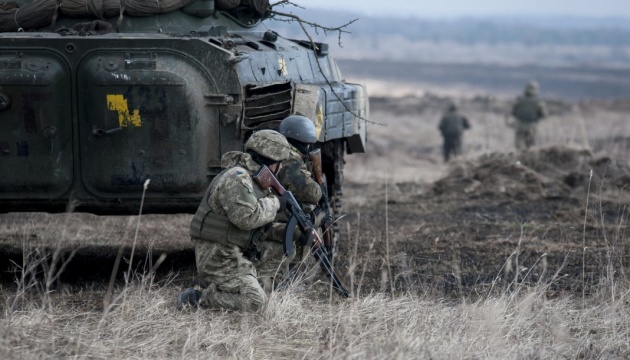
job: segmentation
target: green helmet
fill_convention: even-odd
[[[251,150],[266,158],[276,161],[282,161],[288,159],[290,154],[290,146],[286,138],[277,131],[264,129],[253,133],[244,146],[245,150]]]
[[[529,95],[536,95],[538,92],[539,85],[538,84],[535,80],[532,80],[528,82],[525,88],[525,93]]]
[[[307,117],[300,115],[291,115],[282,120],[277,131],[289,139],[293,139],[308,144],[314,144],[317,140],[317,131],[312,121]]]

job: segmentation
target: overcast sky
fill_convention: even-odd
[[[354,11],[371,15],[382,15],[429,17],[491,16],[496,15],[563,15],[609,17],[630,17],[630,0],[440,0],[436,1],[418,0],[294,0],[294,2],[302,5],[307,8],[322,8]]]

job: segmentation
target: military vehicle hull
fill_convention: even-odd
[[[194,212],[208,184],[221,170],[220,156],[229,151],[241,150],[247,137],[256,129],[275,128],[286,115],[299,112],[315,121],[331,193],[341,195],[344,153],[364,152],[368,111],[367,95],[364,86],[344,82],[334,61],[320,44],[314,52],[311,42],[291,40],[276,36],[261,24],[244,26],[220,11],[205,20],[177,11],[149,18],[127,18],[119,24],[118,32],[90,36],[64,31],[0,32],[0,207],[1,211],[82,211],[100,214],[133,214],[139,211],[145,180],[150,179],[144,202],[143,213],[166,213]],[[56,25],[70,24],[79,20],[65,18]]]

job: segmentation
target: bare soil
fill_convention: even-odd
[[[519,153],[492,153],[473,159],[456,161],[444,177],[434,183],[400,182],[373,184],[348,183],[350,193],[371,194],[369,201],[348,202],[348,208],[352,209],[345,221],[349,224],[350,240],[341,244],[339,253],[344,263],[353,263],[355,254],[363,254],[361,263],[372,264],[366,268],[364,283],[369,289],[407,291],[440,295],[487,294],[491,289],[502,290],[517,283],[548,284],[550,294],[582,292],[583,276],[587,294],[605,282],[608,275],[603,269],[611,258],[627,267],[629,247],[626,238],[629,196],[623,189],[630,181],[630,168],[605,157],[600,157],[587,150],[562,147],[550,147]],[[591,185],[588,207],[586,201]]]

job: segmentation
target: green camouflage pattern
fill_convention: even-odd
[[[300,261],[303,257],[303,248],[298,241],[301,234],[297,228],[294,234],[294,241],[298,255],[290,258],[283,257],[284,251],[283,247],[285,227],[288,220],[285,214],[279,213],[267,235],[267,238],[259,248],[261,252],[261,258],[259,262],[255,262],[259,281],[268,292],[285,278],[289,270],[289,264],[293,261]],[[276,176],[280,183],[288,190],[292,192],[296,199],[302,206],[305,211],[312,211],[321,198],[321,188],[313,178],[301,153],[295,147],[291,146],[289,158],[282,163],[282,168]]]
[[[243,230],[250,230],[260,227],[273,221],[279,208],[279,202],[275,195],[271,194],[267,189],[261,190],[251,177],[259,169],[259,165],[254,162],[249,154],[234,151],[226,153],[222,158],[222,164],[230,168],[221,175],[208,199],[209,204],[213,212],[227,216],[233,224]]]
[[[220,308],[239,311],[257,311],[265,305],[267,300],[267,295],[257,280],[257,273],[253,264],[243,256],[242,250],[235,246],[231,246],[200,240],[195,240],[195,253],[198,273],[203,282],[211,285],[203,289],[199,304],[204,307],[211,308]]]
[[[293,260],[295,256],[288,257],[284,255],[283,239],[286,223],[273,223],[266,240],[258,245],[259,255],[259,259],[254,260],[253,263],[257,271],[257,278],[259,283],[267,294],[271,293],[275,287],[285,278],[289,271],[289,265]],[[294,239],[295,243],[299,238],[299,233],[297,230]],[[282,241],[277,241],[279,239]]]
[[[319,201],[322,195],[320,186],[314,179],[306,164],[301,153],[295,147],[291,146],[289,152],[289,158],[282,162],[282,167],[277,175],[278,181],[289,191],[291,191],[298,202],[303,205],[308,204],[316,205]]]
[[[199,276],[209,287],[203,290],[200,304],[205,307],[256,311],[264,305],[267,299],[264,291],[258,282],[256,269],[252,263],[243,256],[243,249],[210,241],[195,240],[196,263]],[[249,154],[238,152],[228,152],[222,158],[222,165],[229,168],[217,178],[208,198],[208,203],[213,213],[226,215],[230,222],[242,230],[252,230],[273,222],[280,205],[278,199],[267,190],[258,188],[251,176],[258,170],[259,165],[254,162]]]
[[[538,98],[528,85],[524,95],[517,98],[512,110],[512,116],[517,120],[515,126],[515,145],[518,150],[531,148],[535,144],[536,134],[536,126],[540,120],[548,116],[548,112],[545,103]]]
[[[260,130],[252,134],[245,144],[244,146],[245,150],[251,150],[269,159],[280,161],[286,160],[289,156],[291,146],[283,135],[274,130],[264,129],[266,130]]]
[[[443,146],[443,151],[444,161],[448,162],[452,156],[457,156],[462,154],[462,139],[464,131],[470,128],[470,123],[466,117],[458,113],[454,105],[449,107],[449,108],[443,116],[438,127],[444,139]]]

